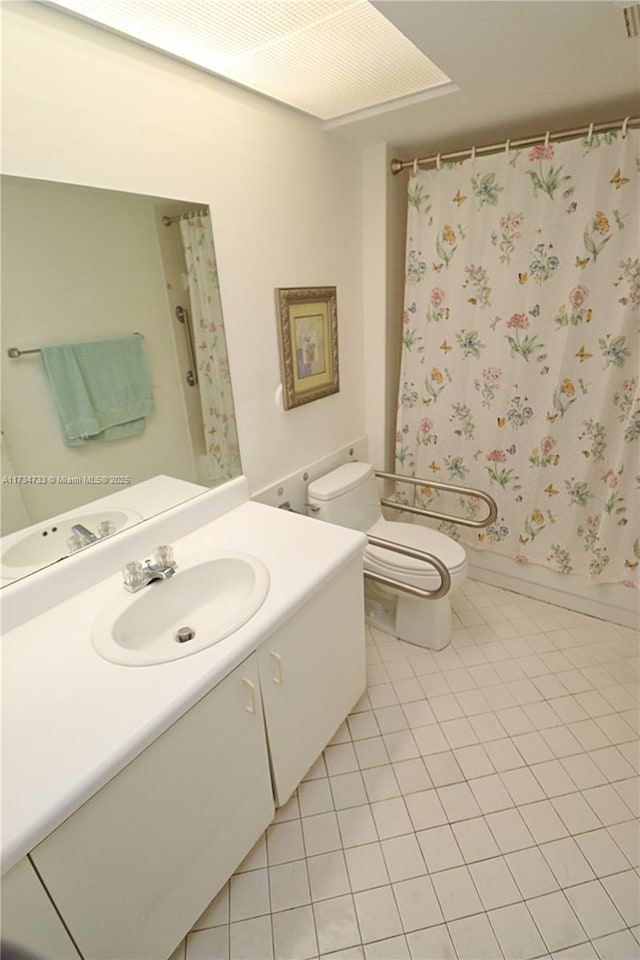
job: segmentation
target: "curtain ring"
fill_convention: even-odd
[[[413,175],[416,176],[418,171],[418,161],[417,156],[415,159],[414,157],[413,168]]]
[[[589,127],[588,134],[588,146],[592,146],[591,145],[593,139],[594,127],[594,123],[592,122]]]
[[[441,155],[442,154],[438,153],[436,159],[436,169],[440,171],[441,165]]]
[[[510,151],[510,139],[507,139],[505,146],[505,153],[508,155]]]
[[[550,133],[548,130],[545,137],[544,145],[546,149],[547,148],[549,147],[550,137]]]
[[[622,129],[622,138],[625,139],[627,135],[627,129],[630,118],[630,116],[626,116],[623,122]]]

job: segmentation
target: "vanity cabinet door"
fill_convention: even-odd
[[[39,957],[49,960],[78,960],[79,955],[52,903],[27,857],[21,860],[2,877],[1,892],[1,926],[3,953],[9,947],[17,947]]]
[[[272,820],[274,810],[256,658],[254,653],[44,841],[31,854],[40,875],[85,960],[161,960],[168,957]]]
[[[285,803],[364,691],[366,683],[362,561],[357,557],[312,598],[259,649],[260,677],[276,802],[279,807]]]

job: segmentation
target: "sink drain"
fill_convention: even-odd
[[[179,629],[176,634],[175,639],[177,643],[183,643],[191,640],[196,636],[195,630],[190,627],[185,626]]]

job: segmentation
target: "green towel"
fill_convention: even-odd
[[[103,340],[60,344],[41,348],[44,364],[53,392],[65,444],[71,446],[79,445],[90,439],[104,441],[118,439],[141,433],[145,424],[144,418],[154,411],[154,400],[142,337],[137,335]]]

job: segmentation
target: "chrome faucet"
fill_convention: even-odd
[[[154,560],[147,559],[143,562],[137,561],[127,563],[123,571],[124,587],[130,592],[137,592],[153,581],[160,579],[170,579],[176,571],[178,565],[174,559],[172,546],[163,545],[156,548],[154,552]]]
[[[72,533],[80,537],[83,541],[83,545],[84,545],[96,542],[99,538],[96,534],[91,531],[82,524],[78,523],[71,526]]]

